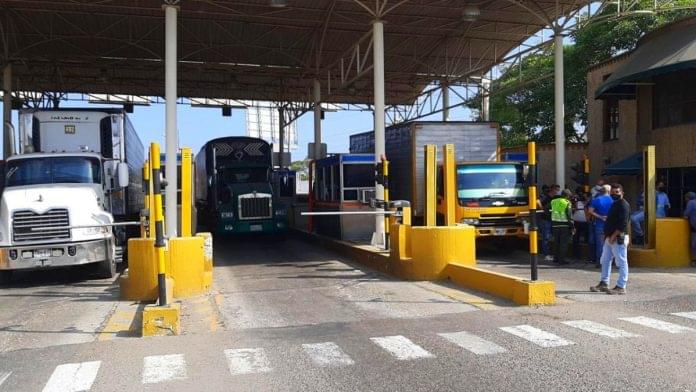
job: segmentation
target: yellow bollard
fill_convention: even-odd
[[[425,145],[425,157],[424,155],[425,163],[424,167],[425,173],[425,226],[436,226],[436,195],[437,173],[436,157],[437,153],[437,147],[434,145]]]
[[[143,179],[144,203],[145,208],[150,209],[150,174],[149,159],[144,162],[142,177]],[[151,212],[150,210],[147,217],[144,217],[148,224],[147,225],[141,224],[141,238],[148,238],[150,230],[150,219],[149,215]]]
[[[182,148],[181,151],[181,227],[180,229],[181,237],[190,237],[192,234],[192,181],[192,148]]]
[[[453,144],[445,144],[443,150],[443,165],[444,199],[445,209],[444,222],[445,226],[451,226],[456,224],[456,196],[457,192],[456,185],[456,174],[455,149]]]
[[[165,255],[164,225],[163,220],[162,201],[160,151],[159,143],[152,143],[150,149],[150,155],[152,172],[154,201],[154,208],[155,246],[157,255],[158,267],[158,297],[160,306],[167,306],[166,270]]]
[[[528,200],[530,225],[529,232],[529,243],[531,274],[531,280],[534,281],[538,280],[538,235],[537,218],[536,214],[537,206],[536,161],[536,147],[534,142],[528,142],[528,168],[529,174]]]

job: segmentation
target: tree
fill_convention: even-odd
[[[609,5],[595,17],[603,18],[577,29],[572,35],[573,44],[564,46],[565,133],[567,141],[578,142],[585,140],[585,128],[587,120],[587,89],[586,78],[588,67],[609,59],[618,54],[634,49],[638,41],[644,34],[665,24],[684,17],[696,15],[696,10],[688,7],[696,7],[696,0],[676,0],[671,2],[672,11],[640,15],[619,19],[609,17],[616,12],[615,5]],[[503,147],[519,146],[529,140],[545,143],[554,141],[553,47],[538,53],[526,56],[521,62],[521,69],[516,65],[505,70],[500,78],[492,82],[491,89],[494,93],[490,99],[491,118],[501,124]],[[643,9],[651,8],[654,0],[640,0],[637,6]],[[477,107],[480,103],[480,95],[470,100],[470,106]]]

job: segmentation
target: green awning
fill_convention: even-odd
[[[627,176],[632,175],[639,175],[642,171],[642,164],[643,154],[639,152],[632,155],[616,163],[607,166],[602,173],[602,175],[615,175],[619,176],[623,175]]]
[[[616,69],[604,83],[596,90],[595,99],[602,99],[614,96],[621,98],[627,98],[635,96],[635,83],[649,81],[651,77],[661,74],[692,68],[696,68],[696,18],[692,17],[678,21],[646,35],[638,43],[637,47],[623,64]]]

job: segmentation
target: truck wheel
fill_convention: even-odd
[[[2,286],[9,285],[11,281],[13,271],[9,270],[2,270],[4,271],[0,271],[0,286]]]
[[[96,265],[96,269],[97,275],[101,278],[112,278],[116,275],[116,271],[117,265],[115,260],[111,259],[107,259],[100,262]]]

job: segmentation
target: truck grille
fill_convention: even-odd
[[[240,213],[240,219],[246,219],[271,218],[271,201],[270,197],[239,197],[240,207],[239,206]]]
[[[13,241],[17,243],[23,242],[46,241],[54,241],[70,239],[69,218],[67,209],[52,209],[42,214],[27,210],[15,211],[13,214],[13,220],[12,224],[13,232]],[[48,229],[47,230],[33,231],[34,228]]]
[[[479,221],[479,226],[516,226],[520,224],[514,214],[502,214],[498,215],[494,214],[481,214]]]

